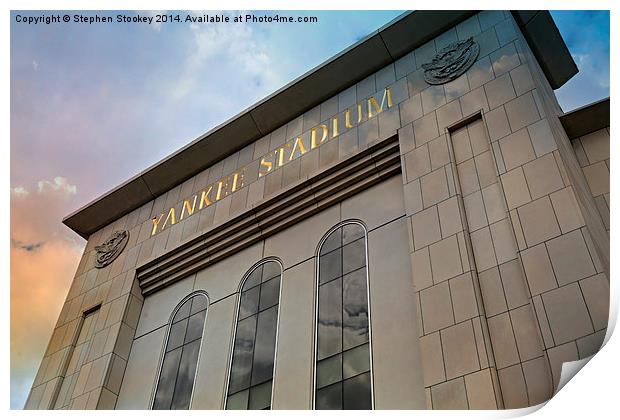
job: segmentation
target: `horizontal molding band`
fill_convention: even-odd
[[[183,279],[280,231],[392,176],[401,172],[398,135],[392,134],[367,148],[342,161],[335,163],[306,179],[301,180],[272,196],[265,199],[222,223],[211,226],[208,230],[190,238],[173,249],[146,262],[137,268],[136,275],[144,296],[148,295],[173,283]]]

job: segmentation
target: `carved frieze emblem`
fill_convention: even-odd
[[[108,265],[115,260],[125,247],[128,241],[129,236],[129,232],[125,230],[114,232],[107,240],[100,245],[95,247],[96,253],[96,257],[95,268],[102,268]]]
[[[479,46],[471,37],[465,40],[454,42],[441,49],[433,58],[431,62],[422,65],[424,72],[424,78],[426,82],[432,85],[438,85],[446,83],[457,78],[470,68],[477,58],[479,53]]]

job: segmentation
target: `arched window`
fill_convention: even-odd
[[[251,270],[242,282],[237,317],[232,360],[230,371],[226,405],[226,409],[271,409],[272,380],[273,376],[281,274],[281,266],[279,262],[272,260],[268,260],[261,263]]]
[[[196,372],[208,304],[208,297],[203,293],[194,293],[184,299],[173,312],[168,330],[166,346],[153,403],[153,409],[188,409],[190,405]]]
[[[315,409],[369,409],[373,408],[370,337],[368,283],[366,252],[366,229],[360,222],[349,221],[344,223],[330,231],[320,245],[318,254],[318,305],[316,326]]]

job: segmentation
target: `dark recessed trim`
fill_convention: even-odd
[[[195,140],[64,218],[62,222],[84,238],[152,200],[220,160],[267,134],[404,55],[414,49],[475,14],[478,11],[433,11],[421,10],[404,13],[378,30],[298,78]],[[549,13],[544,11],[534,13],[512,12],[529,42],[547,77],[554,87],[576,71],[573,61]],[[551,53],[551,62],[545,57]]]
[[[560,121],[565,130],[567,135],[571,140],[610,126],[610,97],[576,109],[560,116]]]

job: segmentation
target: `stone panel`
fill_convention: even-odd
[[[589,253],[585,242],[580,230],[576,230],[551,240],[547,243],[547,247],[556,278],[560,286],[594,275],[596,271]]]
[[[471,373],[480,369],[473,328],[471,322],[465,322],[452,326],[441,331],[441,342],[443,351],[446,374],[448,380]]]
[[[291,267],[303,261],[313,257],[319,242],[325,233],[339,222],[340,218],[340,206],[333,206],[320,213],[312,216],[266,239],[264,245],[263,256],[276,256],[282,260],[285,268]],[[247,261],[251,264],[257,261],[257,259]],[[297,238],[305,238],[301,241]]]
[[[136,336],[141,336],[164,326],[168,323],[173,311],[183,298],[192,292],[194,284],[194,276],[191,276],[164,289],[158,293],[152,295],[145,299],[136,332]]]
[[[420,337],[420,350],[424,356],[424,365],[423,369],[424,377],[424,386],[428,387],[436,384],[445,381],[446,377],[443,358],[442,345],[439,332],[433,333]]]
[[[469,408],[473,410],[494,410],[498,408],[494,395],[493,382],[492,384],[491,373],[489,369],[485,369],[465,376],[465,383],[467,392],[467,396],[469,404]]]
[[[219,409],[224,407],[224,396],[228,366],[233,323],[237,304],[237,296],[232,296],[211,304],[208,308],[194,385],[191,409]]]
[[[430,246],[429,249],[434,283],[438,283],[451,278],[462,273],[463,269],[461,264],[459,248],[456,236],[453,236],[442,240]]]
[[[522,408],[528,406],[528,398],[525,380],[522,369],[520,364],[518,364],[507,368],[498,370],[498,375],[504,401],[504,407],[507,409]]]
[[[578,284],[573,283],[545,293],[542,297],[554,339],[556,344],[562,344],[594,332],[584,299]],[[571,311],[566,309],[571,307]]]
[[[493,345],[493,351],[498,370],[499,369],[515,364],[519,362],[519,357],[511,323],[508,312],[489,318],[488,321],[489,331]]]
[[[468,403],[465,388],[465,384],[463,378],[456,378],[456,379],[433,386],[431,390],[433,409],[444,410],[461,410],[468,409]]]
[[[157,377],[156,378],[166,332],[166,327],[162,327],[144,336],[138,338],[134,341],[123,379],[116,407],[118,409],[149,409]]]
[[[521,255],[530,290],[532,295],[536,295],[553,289],[558,286],[547,250],[543,243],[522,252]]]
[[[420,291],[422,316],[424,326],[424,334],[430,333],[454,324],[454,318],[448,283],[445,282]]]
[[[441,230],[437,210],[434,206],[430,208],[420,212],[411,217],[411,221],[413,233],[414,246],[416,250],[424,247],[441,239]]]
[[[518,212],[525,237],[528,246],[532,246],[557,236],[561,233],[549,197],[543,197],[519,208]]]
[[[394,320],[413,320],[417,317],[416,310],[415,293],[411,286],[411,267],[407,257],[408,253],[406,224],[404,219],[400,219],[368,233],[368,249],[369,261],[371,329],[373,344],[373,370],[375,390],[375,409],[421,409],[425,407],[424,386],[422,372],[424,368],[421,361],[419,336],[421,332],[413,322],[407,322],[407,328]],[[390,287],[385,287],[385,279],[390,279]]]
[[[594,326],[595,330],[601,330],[607,328],[609,316],[609,308],[610,304],[609,293],[609,284],[605,275],[601,273],[586,279],[580,281],[580,286],[590,315]]]
[[[402,178],[399,176],[394,176],[382,183],[369,188],[342,202],[341,207],[341,214],[342,220],[353,218],[363,220],[369,230],[371,230],[375,228],[404,215],[404,202],[402,196]]]
[[[311,409],[310,395],[307,384],[312,382],[312,353],[314,310],[311,300],[305,298],[309,295],[313,295],[315,286],[314,268],[315,260],[311,259],[285,271],[282,278],[281,300],[278,331],[277,349],[273,391],[273,397],[274,409]]]
[[[214,264],[198,272],[193,286],[194,290],[202,290],[206,291],[211,302],[215,302],[236,292],[243,277],[252,266],[264,256],[263,251],[263,243],[259,242],[251,246],[242,250],[236,254]]]

